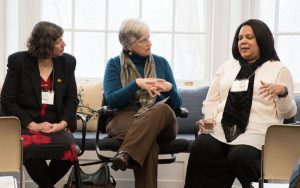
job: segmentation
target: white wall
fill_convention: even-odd
[[[17,0],[4,0],[5,7],[4,14],[4,30],[5,36],[4,45],[4,49],[5,61],[7,58],[8,54],[12,53],[13,52],[17,49],[19,49],[18,43],[19,41],[19,32],[20,34],[19,27],[19,1]]]
[[[0,45],[0,81],[3,80],[6,73],[6,69],[7,59],[8,55],[17,51],[24,50],[26,49],[26,42],[29,35],[34,25],[35,18],[34,7],[34,0],[0,0],[0,41],[4,41]]]
[[[4,50],[5,52],[4,46],[5,42],[4,44],[4,35],[5,37],[4,29],[5,31],[4,24],[4,12],[5,14],[4,9],[5,11],[4,6],[5,8],[4,0],[0,0],[0,42],[1,40],[0,45],[0,84],[1,82],[4,78],[4,74],[1,73],[4,73],[5,69],[4,68],[5,61]]]
[[[244,21],[252,17],[253,19],[253,15],[251,15],[253,8],[253,0],[213,0],[212,15],[212,36],[211,53],[212,73],[211,71],[212,77],[220,65],[225,61],[232,58],[232,53],[231,51],[233,38],[236,30],[239,25]]]

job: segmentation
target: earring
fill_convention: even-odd
[[[128,56],[132,56],[132,52],[130,50],[128,54],[130,55]]]

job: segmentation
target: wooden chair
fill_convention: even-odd
[[[265,180],[278,180],[288,182],[290,178],[292,170],[296,162],[300,155],[300,126],[296,125],[271,125],[267,130],[265,139],[265,143],[262,149],[261,172],[261,178],[259,184],[259,188],[263,188],[265,184]]]
[[[0,117],[0,146],[1,150],[0,155],[0,172],[19,172],[20,186],[18,187],[22,188],[24,187],[23,172],[23,151],[21,133],[21,127],[20,122],[18,118],[13,116],[6,116],[4,117]]]

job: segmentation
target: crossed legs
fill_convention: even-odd
[[[169,141],[176,138],[178,127],[175,114],[171,108],[166,104],[156,104],[145,113],[137,117],[132,116],[137,112],[135,110],[125,109],[118,113],[107,125],[107,131],[110,136],[124,140],[120,150],[126,152],[135,163],[137,168],[133,167],[135,176],[136,188],[157,188],[157,169],[159,148],[156,141]]]

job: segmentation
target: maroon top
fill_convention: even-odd
[[[50,75],[46,81],[41,77],[41,85],[42,91],[46,92],[52,90],[52,80]],[[44,116],[46,111],[46,109],[48,105],[46,104],[41,104],[41,109],[40,116]]]

